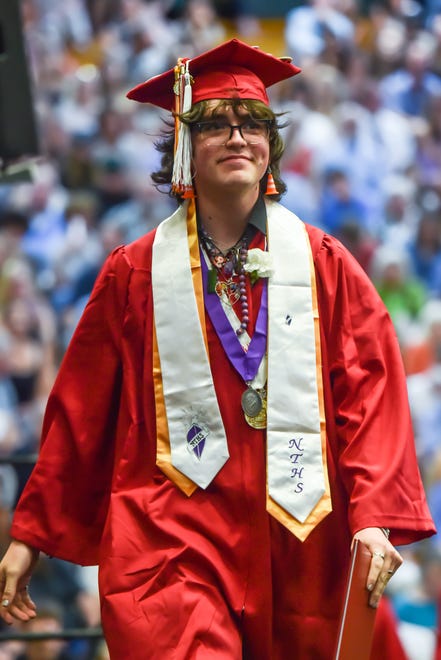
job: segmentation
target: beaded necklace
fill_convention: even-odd
[[[216,293],[220,298],[227,299],[231,307],[239,300],[241,307],[240,326],[236,332],[237,335],[241,335],[247,330],[249,321],[249,307],[247,294],[246,277],[244,266],[247,259],[249,244],[255,234],[255,230],[253,226],[248,225],[244,233],[237,243],[225,252],[221,251],[206,230],[200,225],[199,232],[202,245],[206,252],[212,267],[208,272],[208,293]]]

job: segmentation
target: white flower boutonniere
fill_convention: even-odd
[[[245,272],[249,273],[251,283],[254,284],[260,277],[266,278],[271,276],[273,272],[272,263],[272,258],[270,254],[258,248],[248,250],[247,259],[244,265]]]

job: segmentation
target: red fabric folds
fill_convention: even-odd
[[[83,564],[99,563],[103,623],[112,658],[143,660],[226,657],[233,659],[273,660],[327,658],[333,648],[353,533],[366,526],[390,527],[393,544],[411,543],[434,532],[417,471],[403,371],[392,324],[377,294],[359,266],[338,242],[309,226],[316,271],[321,319],[325,398],[328,420],[328,465],[334,510],[302,544],[265,511],[265,435],[247,426],[239,405],[244,385],[229,362],[207,317],[207,330],[214,381],[227,434],[231,458],[206,490],[199,489],[188,499],[155,466],[155,428],[152,371],[151,233],[127,247],[117,249],[108,259],[66,355],[48,405],[41,456],[18,505],[11,530],[12,536],[55,556]],[[176,327],[176,351],[185,350],[185,339]]]

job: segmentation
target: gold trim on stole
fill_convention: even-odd
[[[153,373],[157,437],[156,464],[187,496],[191,496],[198,486],[193,481],[171,464],[171,451],[163,389],[159,354],[155,328],[155,323],[153,318]],[[200,262],[195,203],[194,199],[190,199],[188,203],[187,216],[187,227],[193,284],[195,291],[198,313],[206,349],[208,354],[208,345],[205,322],[202,274]]]

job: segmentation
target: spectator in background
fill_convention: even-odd
[[[302,67],[311,60],[319,60],[326,49],[327,41],[332,38],[342,47],[352,44],[354,37],[354,25],[340,9],[341,2],[337,0],[308,0],[310,1],[292,9],[286,14],[285,39],[290,54]]]
[[[412,332],[414,325],[418,323],[421,310],[426,300],[426,291],[422,283],[410,273],[408,255],[403,251],[398,249],[394,250],[390,245],[383,245],[377,249],[373,258],[371,275],[377,289],[391,316],[401,343],[405,341],[406,336]]]
[[[2,311],[11,303],[19,299],[27,304],[37,322],[37,334],[42,342],[47,353],[45,359],[51,364],[56,354],[56,332],[57,322],[56,313],[45,296],[46,291],[53,285],[54,280],[52,270],[47,280],[39,279],[36,271],[24,254],[18,255],[7,260],[4,266],[3,275],[2,298],[0,302],[0,307]]]
[[[14,191],[19,198],[17,202],[29,218],[28,228],[21,241],[21,250],[31,261],[37,271],[43,277],[50,276],[53,262],[58,252],[62,247],[65,235],[65,219],[64,215],[67,196],[65,190],[60,186],[58,173],[54,164],[48,162],[36,166],[34,184],[25,184]]]
[[[430,464],[426,467],[425,482],[427,491],[428,501],[434,520],[438,526],[437,529],[441,530],[441,448],[437,445]],[[432,540],[435,554],[441,555],[441,537],[440,530]],[[438,407],[441,397],[440,390],[438,392]],[[439,381],[439,366],[438,368],[438,379]],[[437,430],[439,431],[439,418]],[[438,597],[438,602],[441,600]],[[438,381],[438,388],[440,384]]]
[[[92,155],[92,146],[91,137],[87,135],[78,134],[73,135],[68,145],[59,153],[60,173],[61,184],[68,190],[74,190],[93,191],[95,187],[95,166]]]
[[[98,200],[95,193],[78,191],[70,194],[65,213],[66,227],[65,241],[53,263],[54,283],[48,294],[56,311],[62,310],[65,305],[70,303],[72,299],[72,289],[75,283],[84,271],[94,267],[102,259],[102,247],[98,227]]]
[[[0,324],[0,455],[5,456],[11,455],[19,449],[21,445],[16,394],[10,378],[10,372],[9,368],[10,362],[9,358],[10,350],[10,337],[8,332],[1,322]]]
[[[422,214],[417,227],[415,238],[409,243],[408,248],[413,272],[424,284],[429,295],[439,295],[441,292],[441,228],[440,213],[426,213]]]
[[[344,226],[355,223],[364,231],[367,227],[367,209],[361,198],[353,194],[348,172],[339,169],[332,169],[325,174],[325,183],[323,187],[323,197],[320,212],[321,212],[320,223],[323,228],[328,232],[334,235],[338,235]]]
[[[0,465],[0,548],[5,549],[9,542],[9,534],[10,524],[18,493],[18,480],[14,468],[10,465]]]
[[[361,226],[372,231],[375,225],[381,202],[383,181],[389,172],[385,144],[376,128],[369,111],[358,103],[345,101],[336,104],[333,111],[333,120],[337,131],[334,138],[323,151],[321,162],[323,169],[339,169],[345,172],[353,198],[359,199],[359,205],[363,207],[358,214]]]
[[[56,639],[37,640],[29,641],[24,644],[24,652],[18,655],[17,660],[75,660],[80,657],[85,658],[85,655],[80,656],[69,653],[66,641],[55,638]],[[26,626],[26,631],[30,633],[60,633],[63,629],[63,617],[61,609],[56,601],[51,602],[41,602],[38,616]]]
[[[20,422],[21,448],[26,447],[31,453],[37,449],[41,431],[42,415],[48,395],[53,383],[55,372],[54,364],[48,360],[48,356],[41,338],[38,333],[38,319],[30,302],[19,298],[10,301],[3,311],[3,320],[4,326],[9,335],[9,348],[7,366],[9,379],[12,385],[17,403],[18,417]]]
[[[167,49],[163,47],[155,37],[154,32],[154,25],[145,25],[142,23],[136,23],[127,28],[126,33],[126,39],[129,46],[127,65],[128,76],[131,81],[134,82],[144,75],[151,76],[156,75],[169,61],[169,55]]]
[[[431,70],[435,50],[435,40],[428,32],[422,32],[413,40],[407,44],[405,56],[404,66],[383,77],[380,83],[380,91],[383,103],[389,107],[410,116],[422,116],[426,115],[434,98],[441,95],[441,76]]]
[[[407,372],[410,375],[417,373],[426,372],[433,366],[437,364],[441,364],[441,301],[438,297],[427,301],[420,313],[420,333],[415,337],[407,337],[404,345],[402,348],[404,364]]]
[[[372,261],[378,246],[376,242],[357,220],[346,220],[340,227],[336,235],[342,243],[348,249],[368,275],[371,271],[372,265]]]
[[[406,653],[406,660],[434,660],[434,655],[436,643],[437,613],[441,584],[440,579],[441,555],[431,547],[422,545],[421,549],[404,549],[405,562],[402,573],[394,584],[388,584],[388,595],[396,616],[398,625],[398,633]],[[382,657],[380,652],[377,657]],[[389,656],[395,660],[395,656]]]
[[[358,89],[351,86],[351,95],[368,113],[368,120],[370,131],[375,138],[375,142],[380,150],[382,162],[379,170],[384,176],[389,177],[412,171],[415,161],[416,150],[415,119],[410,118],[395,110],[387,107],[382,104],[377,82],[373,78],[363,81]],[[376,173],[375,178],[379,184],[379,192],[384,191],[380,178]]]
[[[410,176],[402,174],[393,174],[383,180],[382,189],[382,206],[379,210],[377,219],[375,223],[375,234],[381,244],[389,247],[393,251],[407,252],[415,239],[420,219],[420,209],[416,200],[417,188],[415,182]]]
[[[409,399],[414,426],[417,454],[424,479],[440,451],[439,440],[441,436],[441,361],[433,365],[426,370],[408,377],[408,385]]]
[[[26,215],[12,208],[6,208],[0,215],[0,317],[5,304],[11,299],[10,288],[10,272],[14,262],[18,262],[21,255],[21,242],[28,227],[28,221]]]
[[[101,79],[98,69],[92,64],[77,67],[74,74],[64,79],[60,85],[60,90],[55,100],[55,104],[51,109],[54,119],[58,122],[60,127],[70,139],[81,138],[93,140],[97,135],[100,128],[99,123],[99,118],[102,111],[102,102],[99,97]]]
[[[431,187],[441,196],[441,93],[430,100],[428,109],[426,115],[414,121],[414,128],[416,137],[417,149],[415,159],[415,165],[420,186]]]
[[[181,52],[185,51],[188,57],[192,57],[202,50],[209,50],[225,39],[225,29],[218,16],[213,2],[210,0],[188,0],[185,4],[185,8],[182,20],[180,24],[178,40],[178,48]],[[176,45],[174,50],[176,53]]]

